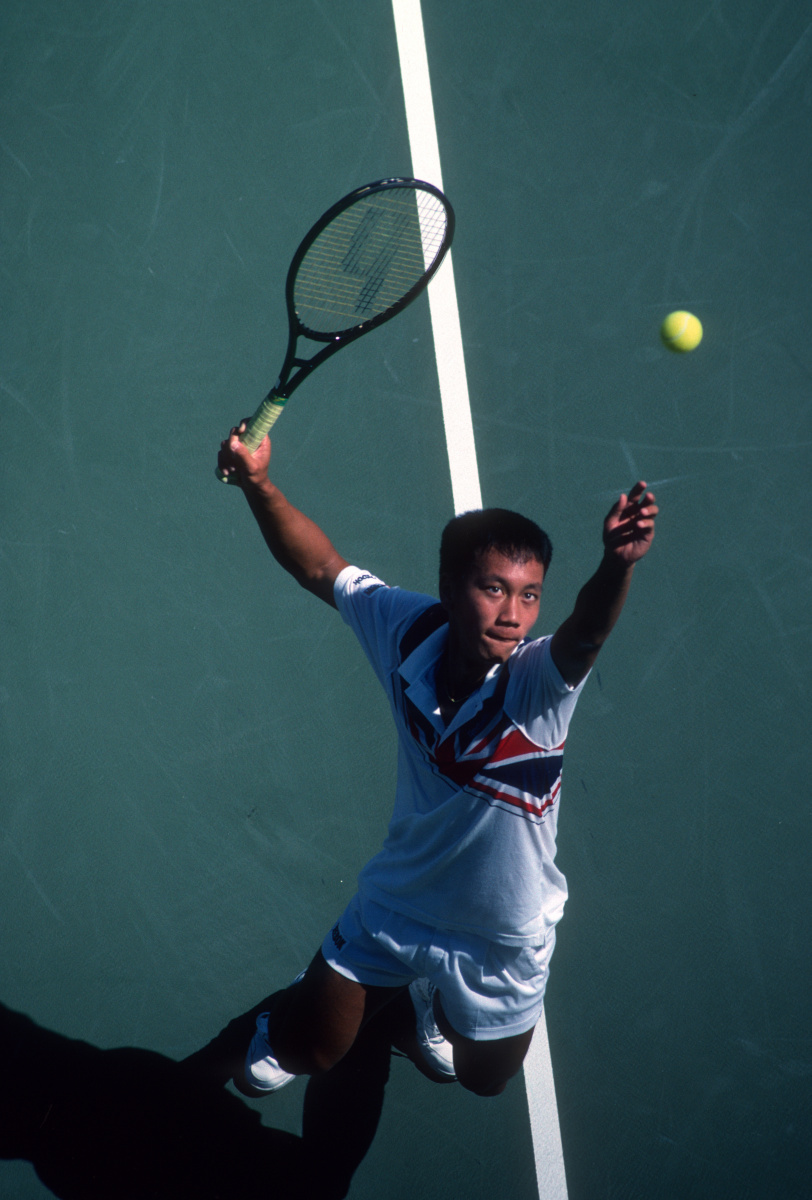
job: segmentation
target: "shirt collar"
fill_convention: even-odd
[[[440,714],[435,680],[437,665],[445,649],[448,639],[448,626],[444,625],[423,641],[399,667],[399,673],[408,685],[406,693],[412,702],[444,737],[477,714],[496,687],[504,664],[497,663],[489,670],[482,683],[459,707],[452,721],[446,726]]]

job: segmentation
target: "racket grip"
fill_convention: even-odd
[[[253,453],[259,446],[282,412],[287,398],[279,398],[272,391],[262,402],[248,422],[245,430],[240,436],[240,441]],[[222,482],[235,484],[239,486],[239,482],[235,477],[224,475],[218,467],[216,473],[218,479]]]
[[[252,452],[256,450],[281,414],[287,398],[279,398],[272,392],[262,402],[250,420],[244,433],[239,438]]]

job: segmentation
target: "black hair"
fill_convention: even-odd
[[[441,590],[463,580],[474,566],[479,555],[493,548],[515,562],[531,557],[538,560],[547,572],[552,556],[552,545],[548,536],[536,523],[520,514],[499,507],[467,512],[452,518],[443,530],[440,549],[440,572]]]

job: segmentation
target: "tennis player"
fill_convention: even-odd
[[[498,1095],[521,1067],[542,1009],[556,927],[567,899],[566,882],[554,862],[563,752],[570,719],[590,669],[623,609],[635,565],[650,549],[658,507],[643,481],[619,497],[603,523],[603,558],[578,595],[572,613],[552,636],[531,639],[552,551],[547,534],[525,517],[497,508],[454,517],[442,535],[438,599],[395,588],[344,560],[321,529],[291,504],[268,477],[271,449],[267,437],[252,455],[238,439],[241,425],[222,444],[217,464],[224,474],[236,476],[274,559],[306,589],[335,608],[357,636],[388,697],[400,740],[394,811],[384,846],[359,874],[357,892],[306,970],[259,1018],[237,1087],[251,1095],[268,1094],[298,1075],[327,1072],[348,1052],[360,1030],[378,1010],[409,989],[422,1070],[436,1080],[454,1080],[480,1096]]]

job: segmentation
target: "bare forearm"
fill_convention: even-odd
[[[580,590],[572,613],[559,628],[553,638],[551,648],[554,661],[565,681],[572,686],[577,685],[591,668],[617,620],[625,603],[634,567],[605,556],[595,573]]]
[[[334,604],[332,588],[336,576],[346,563],[338,553],[325,533],[308,517],[292,505],[278,488],[266,478],[260,483],[244,485],[243,490],[249,505],[269,549],[276,560],[300,585],[329,603]]]
[[[551,646],[553,659],[566,682],[574,687],[585,677],[618,619],[627,597],[635,563],[648,553],[654,537],[654,522],[659,510],[644,481],[638,481],[627,493],[623,492],[606,517],[603,530],[604,556],[598,569],[579,592],[573,612],[555,633]]]
[[[635,565],[621,562],[606,554],[595,573],[580,590],[570,620],[572,624],[572,635],[585,650],[597,653],[610,634],[620,615],[627,597]]]

